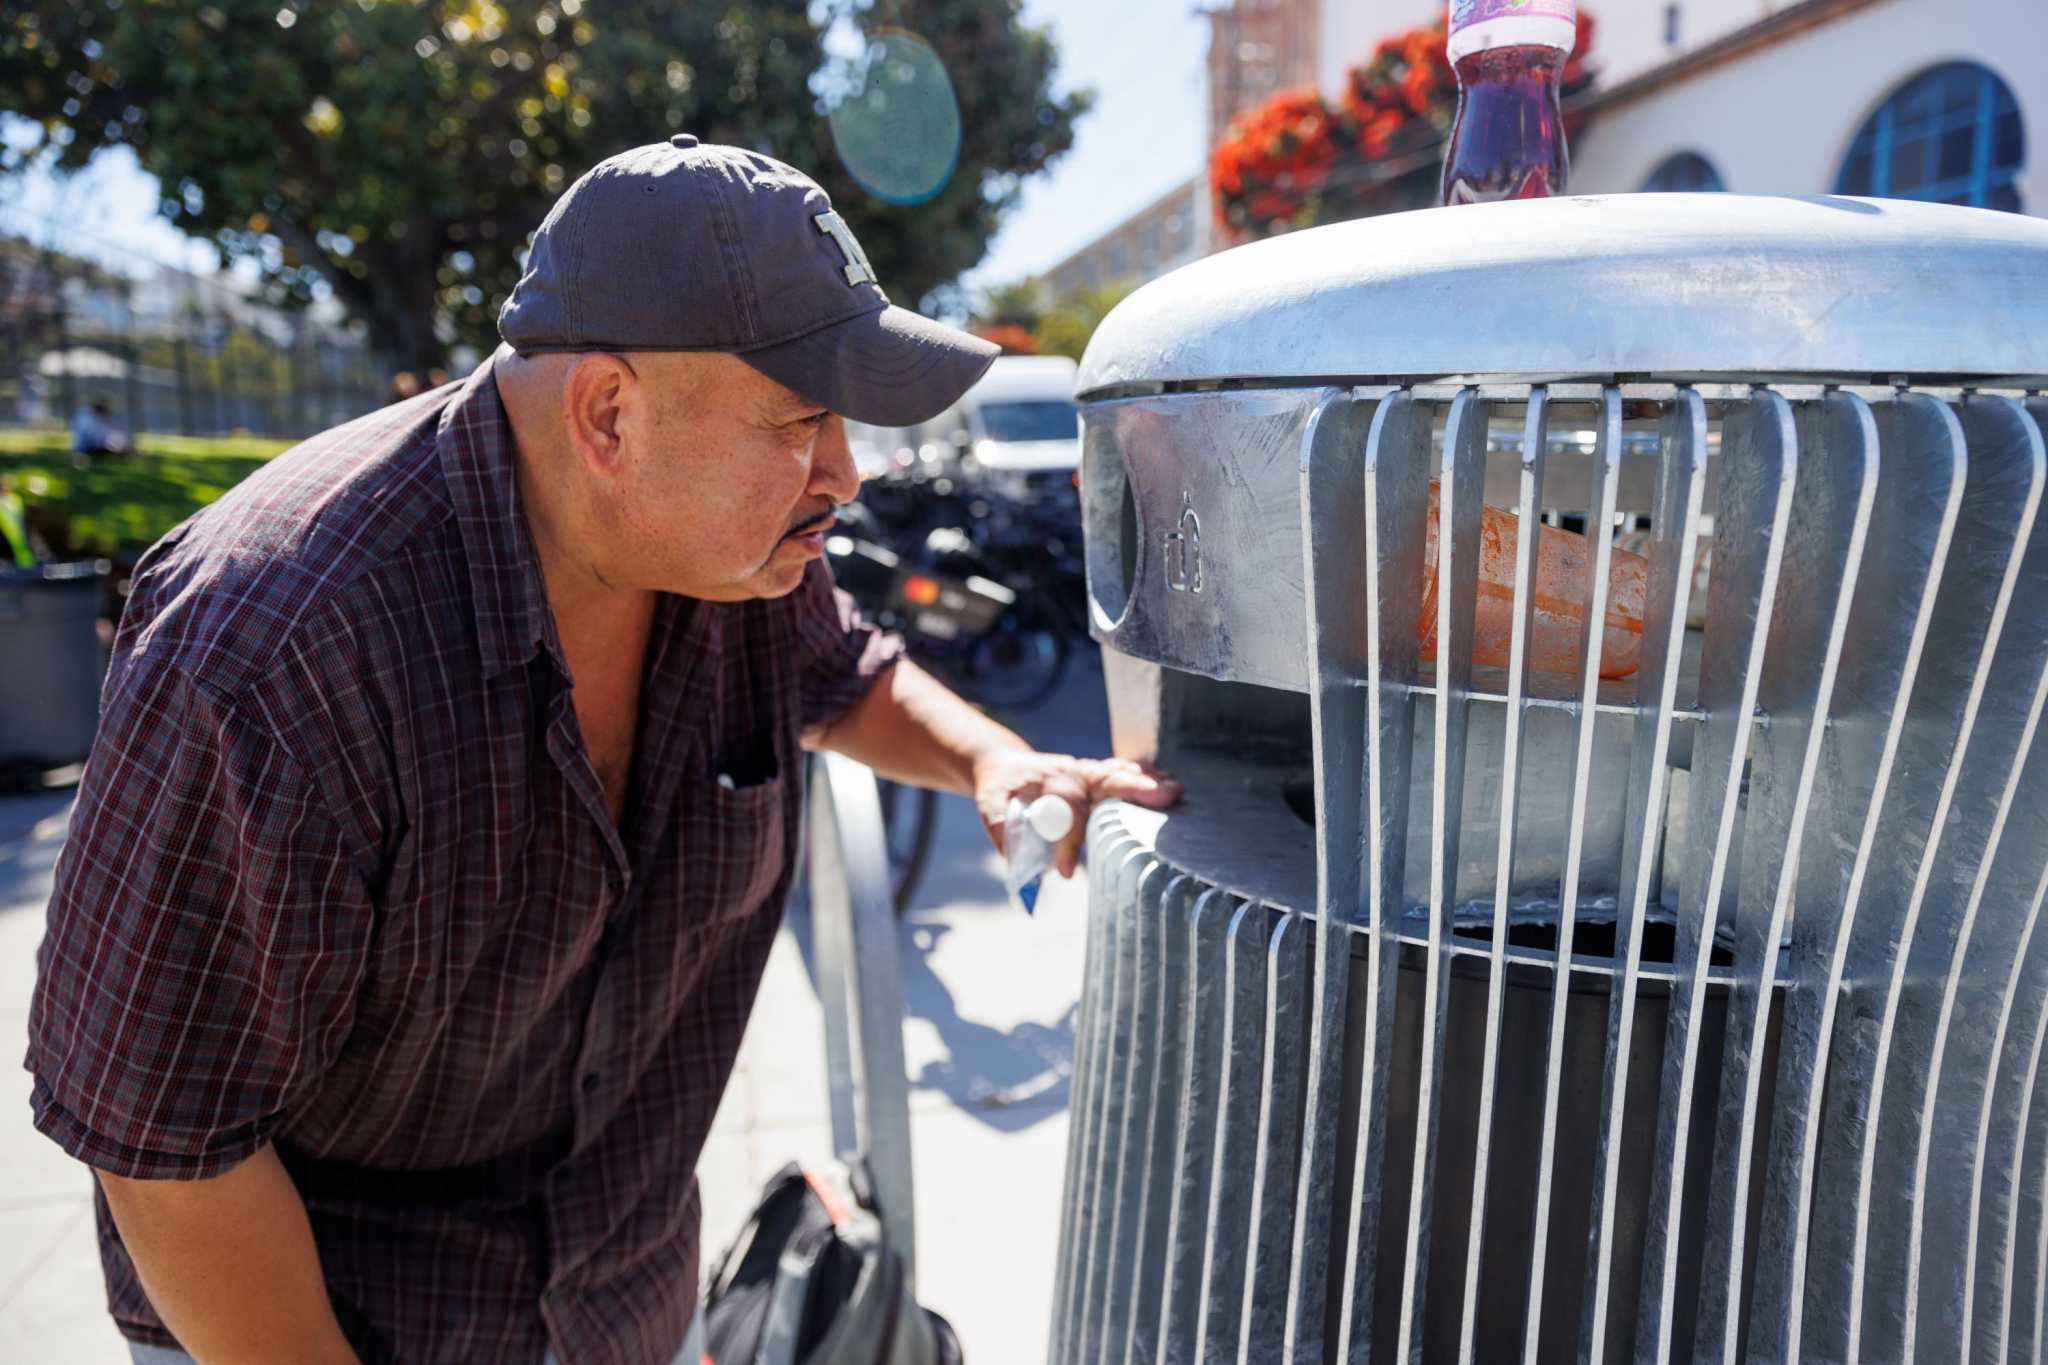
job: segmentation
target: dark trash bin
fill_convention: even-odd
[[[109,568],[103,561],[0,568],[0,767],[21,770],[48,769],[82,761],[89,751],[96,729],[105,657],[97,626]]]

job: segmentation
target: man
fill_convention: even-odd
[[[82,409],[73,417],[72,428],[74,454],[84,457],[127,454],[129,447],[126,437],[112,424],[112,406],[106,399],[96,399],[86,409]]]
[[[688,1356],[700,1252],[694,1164],[731,1065],[792,876],[803,746],[845,751],[894,777],[972,794],[992,832],[1011,797],[1171,801],[1173,784],[1130,765],[1040,754],[936,685],[835,597],[820,557],[833,508],[857,492],[842,419],[902,425],[941,411],[982,373],[994,348],[887,304],[857,244],[815,184],[779,161],[683,136],[607,160],[570,188],[543,225],[499,325],[507,345],[463,384],[380,410],[282,456],[157,546],[137,573],[50,913],[29,1031],[35,1123],[99,1174],[98,1221],[111,1310],[139,1359],[251,1362],[380,1360],[653,1365]]]

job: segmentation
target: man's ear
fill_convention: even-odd
[[[617,475],[622,456],[623,410],[639,380],[633,368],[623,357],[608,353],[593,353],[580,357],[564,379],[563,398],[565,429],[570,445],[588,471],[604,479]]]

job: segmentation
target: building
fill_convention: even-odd
[[[1834,193],[1934,199],[2048,216],[2048,16],[2038,0],[1804,0],[1747,25],[1726,26],[1671,60],[1622,79],[1601,81],[1590,124],[1573,148],[1573,188],[1584,193],[1655,188],[1710,188],[1746,193]]]
[[[1215,145],[1237,113],[1256,106],[1278,90],[1317,82],[1323,0],[1233,0],[1201,11],[1211,24],[1207,66],[1206,145]],[[1191,179],[1130,215],[1040,276],[1056,293],[1117,283],[1142,283],[1213,250],[1206,166],[1192,168]]]
[[[1599,79],[1588,102],[1589,123],[1573,144],[1571,189],[1579,194],[1711,188],[1746,193],[1829,193],[1928,198],[2048,216],[2048,8],[2034,0],[1583,0],[1598,20],[1593,56]],[[1234,114],[1290,83],[1306,62],[1320,88],[1333,96],[1383,37],[1436,19],[1444,0],[1242,0],[1212,12],[1209,122],[1212,143]],[[1146,280],[1182,262],[1169,252],[1149,257],[1135,248],[1154,203],[1074,254],[1048,277]],[[1189,187],[1197,251],[1209,250],[1211,217],[1205,180],[1198,172]]]
[[[1208,146],[1220,141],[1232,117],[1259,104],[1279,90],[1319,83],[1319,59],[1323,27],[1320,0],[1236,0],[1202,11],[1212,25],[1207,68],[1207,102]]]
[[[1208,253],[1207,176],[1198,175],[1160,197],[1042,274],[1041,278],[1055,293],[1069,293],[1080,288],[1151,279]]]

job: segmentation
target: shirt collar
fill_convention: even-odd
[[[568,677],[545,592],[537,555],[518,501],[512,430],[495,381],[494,357],[481,363],[442,411],[436,444],[465,555],[475,608],[481,661],[486,681],[526,664],[544,649],[564,678]]]

